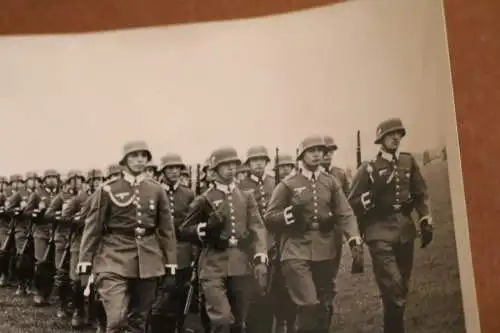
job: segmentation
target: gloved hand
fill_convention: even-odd
[[[425,217],[420,220],[421,241],[421,248],[425,248],[430,244],[433,239],[433,227],[432,222],[430,217]]]
[[[263,295],[265,293],[267,285],[267,276],[268,272],[267,265],[262,263],[259,263],[255,265],[253,269],[254,277],[257,283],[259,294]]]
[[[160,288],[163,292],[167,292],[172,291],[176,288],[176,277],[175,279],[176,266],[174,265],[166,265],[165,270],[166,268],[166,274],[164,275],[160,284]]]
[[[364,272],[364,250],[362,242],[360,238],[355,238],[350,241],[349,244],[350,247],[353,260],[351,268],[351,274],[360,274]]]
[[[335,227],[335,222],[336,222],[332,212],[328,212],[328,214],[323,216],[319,216],[319,229],[321,233],[328,233],[332,231]]]

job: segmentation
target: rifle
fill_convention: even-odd
[[[360,132],[358,129],[356,135],[357,135],[356,152],[356,158],[357,168],[361,167],[362,162],[361,149]],[[351,274],[358,274],[363,273],[364,269],[364,267],[363,263],[357,263],[353,260],[351,267]],[[362,225],[361,220],[360,222],[358,217],[357,219],[359,228],[361,229]]]
[[[357,141],[356,152],[356,156],[357,168],[359,168],[360,167],[362,162],[361,149],[360,132],[361,131],[357,130]]]
[[[23,276],[31,280],[34,276],[34,264],[35,260],[34,255],[34,246],[33,231],[35,223],[35,218],[30,218],[26,236],[26,239],[23,244],[21,250],[19,254],[19,259],[17,263],[18,265],[17,269],[18,271],[18,275]]]

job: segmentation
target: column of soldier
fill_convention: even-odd
[[[342,169],[332,166],[332,157],[337,147],[330,136],[309,136],[299,143],[296,158],[276,151],[274,158],[274,176],[267,175],[266,168],[272,159],[265,146],[251,146],[242,162],[234,148],[224,147],[214,150],[203,166],[190,173],[179,154],[169,153],[163,156],[159,166],[151,165],[152,154],[144,141],[134,141],[124,145],[123,158],[117,165],[108,166],[106,175],[94,168],[85,175],[76,169],[63,178],[54,170],[47,170],[40,176],[34,173],[1,178],[1,285],[17,284],[16,296],[32,296],[35,307],[51,304],[51,294],[57,297],[57,318],[70,318],[73,328],[93,327],[101,333],[127,332],[178,333],[194,329],[185,317],[197,312],[198,329],[207,332],[292,333],[326,333],[332,325],[335,295],[342,292],[335,284],[344,242],[348,244],[352,255],[352,273],[363,273],[363,247],[369,248],[376,280],[382,297],[385,333],[402,333],[417,227],[421,230],[423,248],[431,242],[433,233],[425,182],[412,154],[399,152],[399,145],[406,132],[400,119],[387,119],[377,127],[375,143],[381,146],[379,154],[359,167],[351,185]],[[416,224],[410,216],[413,210],[420,216]]]

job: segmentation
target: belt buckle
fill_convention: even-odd
[[[402,205],[400,204],[394,204],[393,207],[394,210],[399,211],[401,209]]]
[[[317,222],[312,222],[311,227],[312,230],[318,230],[319,228],[319,223]]]
[[[238,239],[236,237],[232,236],[231,236],[228,241],[229,248],[230,247],[236,247],[238,244]]]
[[[138,238],[140,238],[144,236],[145,234],[145,230],[146,232],[145,228],[141,227],[136,227],[134,230],[135,236]]]

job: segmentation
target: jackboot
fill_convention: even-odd
[[[24,281],[20,281],[19,283],[18,281],[17,288],[15,294],[17,296],[26,296],[27,294],[27,290],[26,283]]]
[[[8,280],[6,275],[5,274],[1,274],[0,277],[0,287],[6,287],[8,284]]]
[[[83,293],[83,289],[80,281],[72,281],[71,285],[72,289],[71,291],[73,310],[71,325],[75,330],[81,327],[85,324],[85,299]]]

